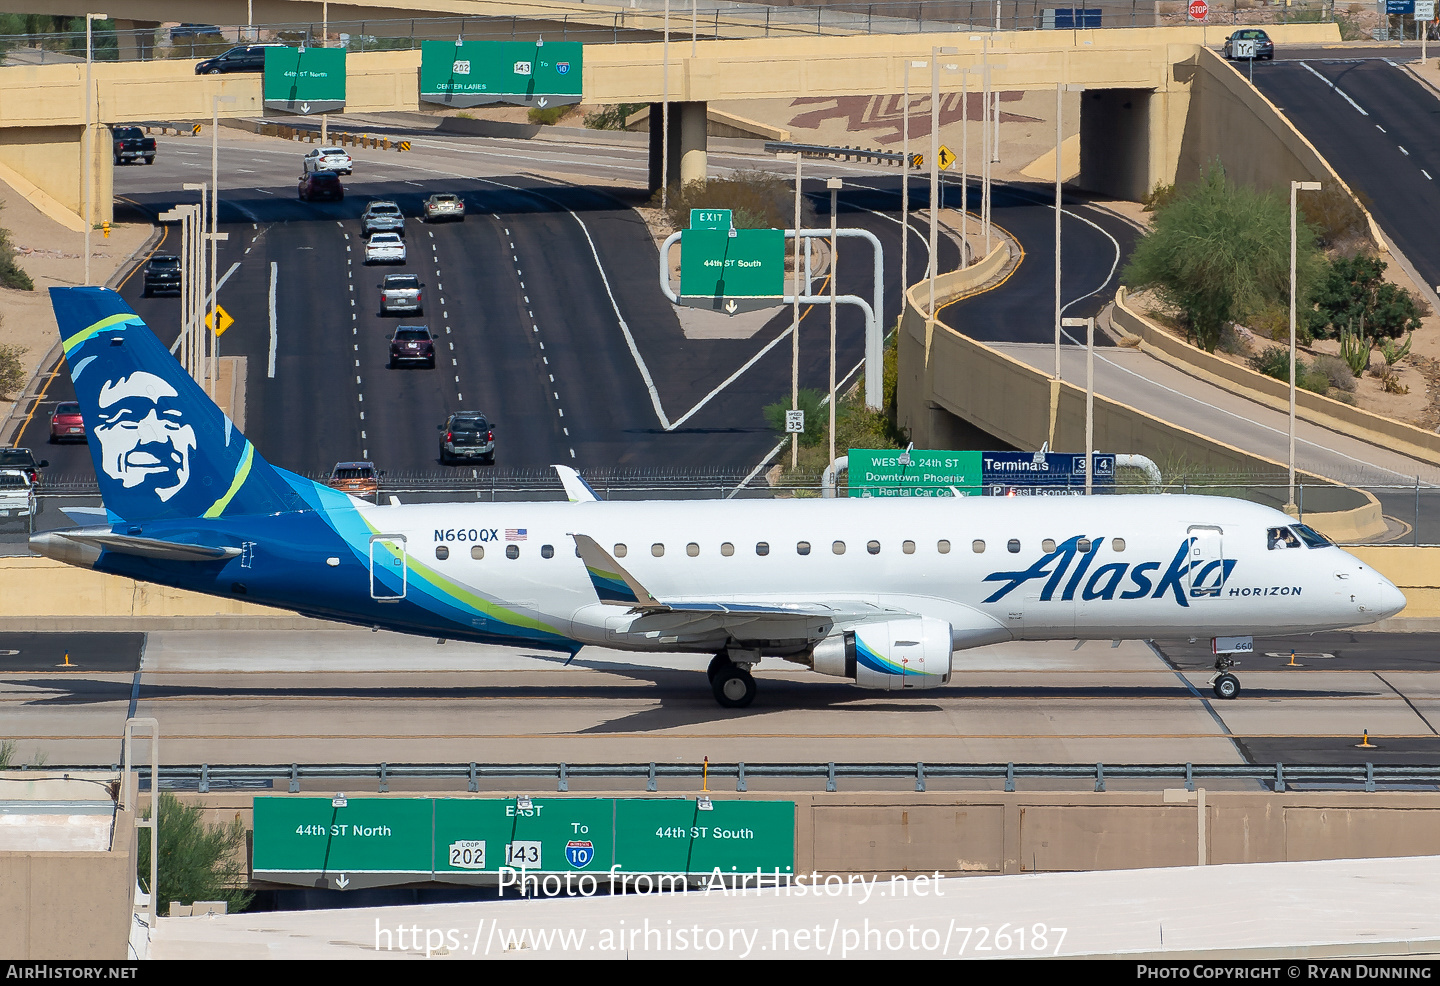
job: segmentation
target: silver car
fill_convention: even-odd
[[[392,313],[406,313],[423,314],[423,284],[415,274],[390,274],[378,285],[381,292],[380,314],[384,315]]]
[[[431,195],[425,200],[423,208],[423,216],[425,221],[430,222],[442,220],[464,221],[465,209],[463,201],[458,195],[451,193],[437,193]]]
[[[404,237],[404,215],[396,202],[385,200],[378,200],[368,203],[361,217],[363,235],[367,237],[377,232],[394,232]]]
[[[365,264],[378,263],[406,263],[406,248],[404,240],[397,233],[376,233],[370,237],[365,247]]]

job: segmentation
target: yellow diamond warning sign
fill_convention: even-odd
[[[936,162],[940,170],[944,171],[949,169],[956,159],[956,155],[946,145],[941,145],[939,148]]]
[[[216,305],[214,312],[208,313],[205,318],[206,327],[214,330],[217,337],[224,334],[226,330],[234,324],[234,320],[223,307]],[[218,317],[218,327],[214,323]]]

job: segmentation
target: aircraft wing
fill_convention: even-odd
[[[180,543],[115,533],[106,528],[82,528],[47,532],[34,538],[60,540],[95,549],[102,549],[135,556],[178,561],[219,561],[239,556],[242,549],[235,547],[216,547]]]
[[[905,614],[910,616],[907,611],[882,606],[862,600],[835,600],[788,603],[763,602],[751,603],[735,600],[708,601],[685,598],[660,600],[590,536],[572,533],[600,602],[610,605],[624,606],[643,613],[677,613],[696,617],[715,616],[748,619],[763,617],[792,617],[804,620],[822,619],[833,622],[845,622]]]

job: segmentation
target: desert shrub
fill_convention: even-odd
[[[1289,379],[1289,350],[1285,347],[1274,346],[1266,348],[1262,353],[1250,358],[1249,362],[1252,368],[1264,374],[1288,383]],[[1330,380],[1325,371],[1316,369],[1297,356],[1295,364],[1296,387],[1324,395],[1329,388]]]
[[[691,209],[730,209],[735,228],[790,228],[793,223],[793,183],[778,175],[756,170],[735,171],[728,178],[712,178],[704,182],[692,182],[681,188],[672,185],[669,193],[666,219],[673,230],[688,229]],[[812,225],[814,213],[808,202],[802,200],[802,225]],[[661,205],[661,195],[657,192],[651,204],[657,207]]]
[[[1355,388],[1355,376],[1345,362],[1335,355],[1322,354],[1315,357],[1312,363],[1312,371],[1319,373],[1323,373],[1329,381],[1330,386],[1346,392],[1353,392]]]
[[[157,881],[162,901],[192,904],[197,900],[225,900],[229,912],[242,911],[254,897],[244,887],[247,871],[244,861],[246,831],[238,816],[228,825],[210,826],[203,821],[201,807],[181,803],[172,793],[162,791],[158,798],[158,830],[159,847]],[[137,855],[137,871],[142,889],[149,893],[151,838],[142,834]],[[147,805],[143,817],[150,817]]]
[[[601,130],[623,130],[627,119],[645,105],[641,103],[625,103],[608,105],[595,112],[586,114],[583,119],[584,127]]]
[[[1382,279],[1388,265],[1373,254],[1359,254],[1352,257],[1342,257],[1330,262],[1314,293],[1314,307],[1308,314],[1311,331],[1316,337],[1327,338],[1334,337],[1350,325],[1363,325],[1367,333],[1377,338],[1397,338],[1420,327],[1421,321],[1429,312],[1428,306],[1409,291]]]
[[[571,111],[574,107],[567,105],[566,106],[536,107],[529,110],[527,115],[528,123],[542,125],[554,125]]]

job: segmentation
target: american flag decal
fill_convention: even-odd
[[[523,541],[527,539],[527,529],[519,529],[507,528],[505,531],[505,541]]]

